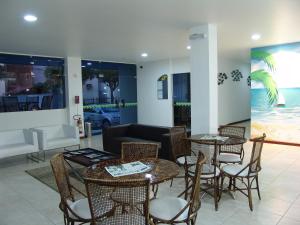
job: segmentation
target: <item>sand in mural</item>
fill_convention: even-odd
[[[265,132],[268,140],[275,141],[293,143],[300,143],[300,43],[294,43],[290,44],[281,45],[251,49],[251,136],[255,137],[260,135]]]

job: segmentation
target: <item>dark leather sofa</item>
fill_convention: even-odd
[[[170,133],[170,127],[166,127],[154,126],[138,124],[128,124],[124,125],[120,125],[103,129],[103,136],[102,134],[103,142],[103,146],[104,150],[113,153],[120,155],[121,153],[121,148],[122,142],[148,142],[155,143],[159,144],[159,158],[166,159],[171,159],[171,148],[169,135],[164,135]]]

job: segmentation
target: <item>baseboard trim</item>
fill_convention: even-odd
[[[246,122],[250,121],[250,117],[249,119],[247,119],[239,121],[229,123],[226,125],[232,125],[244,122]]]

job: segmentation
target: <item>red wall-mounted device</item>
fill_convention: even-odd
[[[80,100],[79,102],[79,96],[75,96],[75,104],[79,104]]]

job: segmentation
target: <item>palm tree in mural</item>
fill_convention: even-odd
[[[274,104],[277,101],[278,97],[278,92],[277,85],[272,76],[271,73],[263,69],[258,69],[260,70],[253,71],[250,76],[252,81],[255,81],[263,84],[267,91],[267,93],[268,99],[270,104]],[[257,61],[263,61],[268,67],[271,72],[275,71],[276,69],[276,65],[274,57],[269,53],[264,51],[258,50],[252,50],[251,55],[251,59]]]

